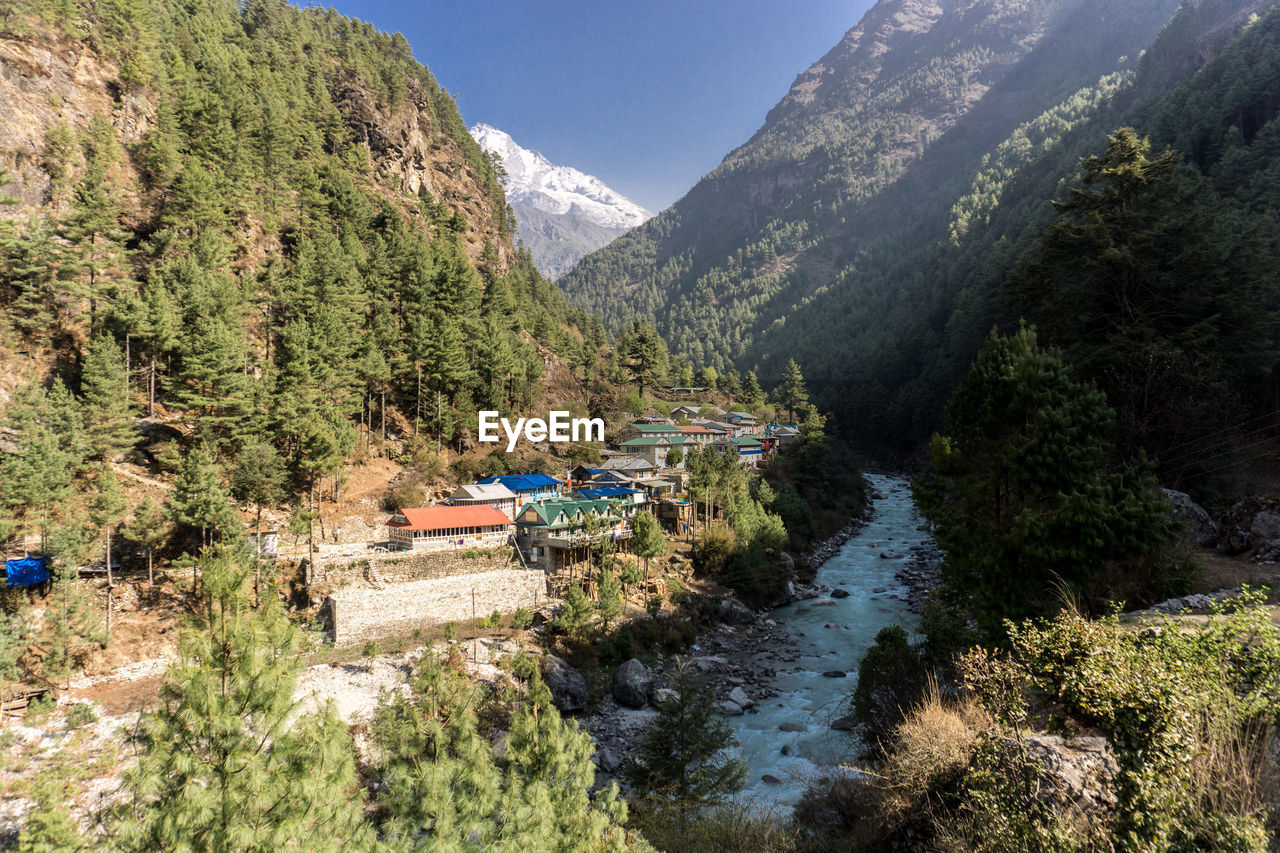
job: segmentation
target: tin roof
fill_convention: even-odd
[[[389,526],[412,530],[438,530],[452,528],[458,528],[492,526],[507,526],[512,522],[500,511],[490,505],[481,504],[464,506],[440,505],[422,508],[403,508],[399,512],[407,521],[403,523],[397,522],[396,515],[383,524]]]
[[[487,485],[497,483],[505,486],[513,492],[532,491],[550,487],[559,487],[560,481],[545,474],[534,473],[521,475],[504,475],[484,478],[475,482],[479,485]]]

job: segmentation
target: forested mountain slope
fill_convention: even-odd
[[[160,3],[102,0],[71,6],[51,0],[7,7],[0,28],[0,162],[7,169],[0,249],[0,346],[5,357],[0,389],[7,399],[24,382],[113,389],[112,410],[86,416],[129,420],[147,412],[182,421],[196,438],[209,441],[228,465],[250,439],[269,435],[301,485],[343,464],[362,421],[451,440],[479,408],[526,408],[543,395],[540,379],[556,353],[580,352],[584,328],[595,345],[604,342],[599,322],[589,323],[512,245],[513,222],[491,162],[469,135],[451,98],[413,57],[405,40],[322,8],[301,9],[278,1]]]
[[[853,434],[880,447],[911,448],[936,427],[942,406],[993,323],[1015,320],[1021,308],[1008,304],[1002,286],[1051,217],[1049,202],[1075,174],[1079,158],[1102,152],[1109,132],[1128,123],[1142,127],[1157,103],[1220,51],[1264,3],[1241,0],[1188,4],[1157,40],[1178,4],[1165,2],[878,3],[835,49],[799,78],[760,131],[680,201],[641,228],[587,258],[560,282],[573,299],[604,314],[607,325],[650,313],[677,349],[698,363],[758,368],[769,383],[791,357],[800,362],[820,404],[836,411]],[[1247,108],[1237,100],[1256,95],[1246,80],[1268,72],[1264,65],[1238,68],[1239,92],[1226,85],[1218,94],[1264,123],[1267,98]],[[1205,134],[1226,133],[1232,123],[1221,109],[1208,109],[1185,120],[1214,125]],[[1161,130],[1157,144],[1178,141]]]
[[[1114,68],[1117,60],[1146,46],[1178,4],[1173,0],[1037,0],[1033,2],[888,0],[876,4],[833,50],[796,79],[790,92],[769,114],[763,127],[671,208],[631,234],[585,259],[560,284],[574,300],[602,313],[608,326],[617,327],[633,316],[653,315],[675,349],[719,369],[740,363],[764,331],[854,263],[859,251],[910,230],[979,165],[980,158],[1022,124]]]

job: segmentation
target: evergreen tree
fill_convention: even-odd
[[[1062,583],[1083,591],[1106,563],[1142,557],[1173,536],[1172,522],[1148,466],[1113,467],[1113,414],[1095,387],[1075,382],[1058,354],[1039,349],[1034,332],[1024,328],[1012,337],[991,337],[978,355],[967,379],[948,406],[943,433],[934,437],[929,449],[932,471],[914,484],[916,498],[946,556],[944,574],[949,590],[965,598],[988,635],[999,637],[1003,618],[1017,619],[1047,612],[1058,597],[1053,585]]]
[[[506,748],[499,757],[483,735],[483,722],[499,711],[492,695],[429,654],[419,662],[408,696],[396,692],[377,712],[372,730],[385,758],[377,773],[381,781],[379,804],[385,811],[384,837],[396,849],[423,850],[479,849],[501,851],[546,850],[629,850],[633,845],[622,827],[627,813],[614,784],[592,795],[591,740],[575,724],[563,722],[550,701],[550,696],[533,667],[527,699],[511,714]]]
[[[255,532],[260,533],[262,509],[264,505],[276,505],[286,497],[287,473],[279,453],[271,443],[262,439],[256,439],[245,445],[241,450],[231,476],[230,487],[231,494],[240,502],[253,505],[255,509]]]
[[[84,463],[85,449],[78,408],[69,392],[56,380],[48,393],[38,385],[28,385],[17,390],[7,410],[7,428],[17,451],[0,455],[0,505],[4,510],[3,532],[9,536],[23,524],[35,524],[43,540],[47,534],[49,522],[57,515],[59,505],[73,494],[73,484]]]
[[[79,580],[79,567],[90,552],[95,537],[92,531],[73,524],[63,524],[49,533],[46,549],[50,558],[51,583],[38,643],[44,651],[41,663],[42,676],[52,685],[67,684],[73,672],[93,646],[105,647],[108,640],[105,623],[88,587]]]
[[[594,609],[590,600],[582,589],[580,585],[575,582],[571,584],[556,620],[557,626],[573,637],[580,637],[585,633],[590,625]]]
[[[42,777],[35,782],[31,798],[34,802],[33,807],[28,811],[22,828],[18,834],[17,853],[79,853],[93,849],[81,832],[78,821],[70,812],[66,805],[75,794],[62,779]]]
[[[1280,291],[1275,257],[1264,244],[1276,238],[1264,223],[1246,221],[1170,149],[1152,157],[1149,142],[1127,127],[1114,133],[1103,156],[1085,158],[1078,183],[1057,206],[1058,219],[1044,232],[1034,259],[1010,282],[1011,295],[1034,321],[1048,343],[1061,347],[1079,375],[1098,384],[1115,410],[1122,450],[1131,458],[1143,450],[1158,457],[1238,421],[1239,401],[1232,393],[1270,374],[1280,357]]]
[[[620,582],[611,564],[613,560],[607,560],[601,568],[598,581],[597,609],[605,630],[607,631],[609,624],[623,615],[624,605]]]
[[[786,365],[781,383],[774,391],[774,398],[777,403],[787,409],[789,422],[795,422],[795,416],[796,412],[803,413],[808,406],[808,392],[799,365],[792,358]]]
[[[208,545],[214,534],[224,539],[228,533],[238,533],[238,518],[227,494],[222,488],[220,471],[214,459],[212,448],[201,442],[183,458],[168,505],[168,516],[176,523],[198,528],[201,532],[201,545]]]
[[[636,763],[631,770],[632,781],[638,790],[645,791],[661,807],[674,808],[682,821],[705,806],[722,802],[742,788],[746,775],[746,763],[725,754],[732,741],[732,730],[727,721],[714,710],[711,695],[698,675],[685,665],[673,673],[670,684],[671,698],[658,704],[659,715],[640,744]]]
[[[22,610],[12,613],[0,609],[0,703],[9,699],[11,685],[21,680],[24,674],[22,659],[27,650],[27,626]],[[0,715],[0,728],[5,724]]]
[[[107,577],[107,598],[106,627],[107,635],[110,636],[113,613],[113,593],[114,577],[111,557],[113,528],[120,520],[127,508],[127,503],[123,492],[112,470],[107,464],[100,469],[95,481],[93,495],[89,503],[89,518],[93,525],[102,531],[104,543],[104,554]]]
[[[81,387],[88,440],[95,458],[105,460],[114,459],[134,445],[137,441],[123,354],[117,344],[109,335],[100,334],[91,341],[85,354],[81,379]]]
[[[276,596],[267,596],[259,609],[250,608],[246,587],[248,571],[227,546],[219,546],[201,558],[204,581],[195,619],[181,634],[179,655],[165,675],[159,708],[144,715],[138,738],[141,755],[137,765],[125,774],[132,802],[118,809],[111,833],[121,850],[175,850],[252,851],[290,848],[337,851],[371,849],[372,839],[364,818],[351,738],[329,704],[316,713],[298,715],[298,703],[293,696],[302,663],[303,636],[287,619]]]
[[[648,581],[649,560],[660,557],[665,553],[667,546],[666,538],[659,523],[652,513],[646,510],[637,514],[633,520],[633,537],[631,545],[633,553],[640,557],[644,560],[644,579]]]
[[[107,176],[107,165],[115,156],[114,128],[98,115],[94,119],[86,146],[86,168],[82,179],[75,189],[71,210],[62,223],[62,235],[75,252],[75,258],[71,266],[79,285],[77,296],[89,300],[91,319],[96,320],[97,302],[110,297],[122,272],[123,260],[122,233],[119,228],[120,208]]]
[[[753,407],[760,404],[763,400],[763,390],[759,383],[755,370],[750,370],[747,374],[746,379],[741,394],[741,400],[743,404],[749,407]]]
[[[666,345],[652,324],[644,320],[635,320],[621,336],[618,348],[619,356],[631,382],[636,384],[642,397],[646,385],[657,385],[667,373],[668,356]]]
[[[136,509],[133,521],[120,531],[125,537],[145,550],[147,557],[149,585],[154,586],[154,551],[170,536],[169,523],[164,506],[154,503],[148,496]]]

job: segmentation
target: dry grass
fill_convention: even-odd
[[[958,779],[969,764],[981,732],[990,726],[990,720],[971,696],[952,702],[944,698],[936,682],[931,682],[923,698],[907,715],[895,732],[893,747],[885,759],[880,775],[885,783],[911,797],[923,796],[943,785]]]
[[[1206,714],[1202,722],[1201,737],[1202,748],[1192,760],[1190,789],[1202,813],[1259,819],[1264,825],[1280,803],[1280,770],[1276,764],[1274,750],[1274,731],[1252,726],[1242,731],[1224,723],[1221,717]]]

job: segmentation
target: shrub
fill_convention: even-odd
[[[858,682],[851,695],[853,715],[864,727],[868,746],[878,750],[903,719],[906,712],[924,698],[929,685],[929,673],[922,660],[919,650],[910,643],[907,633],[901,626],[893,625],[881,629],[858,665]]]
[[[67,730],[73,730],[97,721],[98,717],[91,704],[84,702],[77,702],[68,709],[65,722]]]
[[[384,508],[391,513],[406,507],[418,507],[423,505],[426,499],[425,492],[421,484],[413,480],[405,480],[390,488],[383,502]]]
[[[521,607],[514,612],[511,621],[512,628],[516,630],[526,630],[532,625],[533,617],[532,612],[526,608]]]

